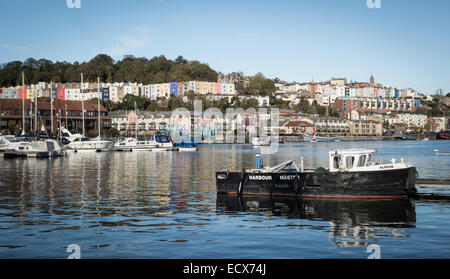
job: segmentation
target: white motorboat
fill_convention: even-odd
[[[304,134],[303,137],[304,141],[307,142],[335,142],[339,139],[336,137],[324,137],[320,136],[310,135]]]
[[[114,148],[114,142],[98,139],[92,140],[79,134],[74,134],[70,133],[66,128],[61,127],[62,137],[66,139],[66,142],[68,142],[67,146],[70,150],[77,151],[97,151],[110,150]]]
[[[173,144],[168,136],[166,135],[165,135],[158,134],[153,137],[152,144],[155,146],[150,149],[152,152],[165,151],[170,151],[174,149]]]
[[[9,149],[4,152],[4,158],[11,157],[55,157],[62,156],[66,155],[66,151],[63,146],[59,141],[52,139],[45,139],[47,140],[39,141],[27,142],[23,142],[18,146],[13,149]]]
[[[434,150],[436,156],[437,155],[450,155],[450,151],[441,151],[437,149]]]
[[[253,146],[269,146],[270,144],[270,138],[259,138],[256,137],[252,138],[251,142]]]
[[[14,149],[19,146],[23,143],[29,143],[21,141],[14,136],[12,135],[2,135],[4,136],[0,136],[0,153],[2,153],[9,149]]]
[[[198,149],[198,147],[178,147],[178,151],[183,152],[196,152]]]
[[[141,141],[128,137],[130,138],[125,138],[119,141],[114,144],[114,150],[119,151],[130,150],[148,150],[153,147],[156,147],[156,144],[151,140],[147,140]]]

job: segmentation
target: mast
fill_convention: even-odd
[[[68,118],[67,104],[67,100],[65,103],[65,117],[66,115],[65,119],[66,119],[65,123],[65,127],[68,131],[68,121],[67,116]]]
[[[52,86],[52,82],[51,80],[50,89],[50,96],[51,102],[50,106],[51,114],[51,133],[49,134],[53,135],[53,127],[54,129],[53,122],[53,99],[52,88],[53,90]]]
[[[136,106],[136,102],[134,102],[134,106],[136,118],[134,119],[136,119],[135,124],[135,135],[136,141],[138,137],[137,132],[139,119],[137,113]]]
[[[29,127],[30,131],[31,132],[33,125],[33,104],[30,98],[30,123]]]
[[[328,105],[326,107],[326,132],[328,138],[329,136],[328,121],[328,116],[329,102]],[[330,102],[330,99],[329,100]]]
[[[100,94],[101,96],[100,91],[100,80],[98,76],[98,138],[100,138],[101,129],[100,118]]]
[[[314,142],[316,138],[316,130],[315,117],[316,109],[314,104],[313,109],[313,136],[312,141]]]
[[[37,107],[37,93],[35,89],[35,99],[34,97],[35,105],[35,114],[34,129],[36,135],[38,133],[37,126],[38,126],[37,123],[37,110],[38,112]]]
[[[83,73],[81,73],[81,88],[80,86],[81,91],[82,107],[82,134],[84,138],[85,135],[85,129],[84,112],[84,103],[83,86]]]
[[[1,104],[1,100],[0,102],[0,134],[2,134],[2,117]]]
[[[25,94],[24,77],[24,72],[22,72],[22,134],[25,135]]]
[[[60,108],[59,111],[58,115],[59,121],[58,119],[59,124],[58,135],[59,139],[61,139],[61,129],[62,125],[61,114],[62,112]]]

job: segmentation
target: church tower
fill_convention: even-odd
[[[373,84],[374,82],[374,78],[372,74],[370,78],[370,83]]]

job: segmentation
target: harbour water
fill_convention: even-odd
[[[68,258],[67,246],[74,243],[81,248],[81,258],[324,258],[365,259],[372,254],[367,248],[371,244],[378,245],[380,258],[450,258],[450,202],[413,200],[395,201],[348,201],[257,198],[238,198],[234,196],[216,196],[215,171],[222,169],[240,169],[254,166],[254,157],[259,149],[247,145],[201,145],[196,153],[172,152],[137,152],[73,153],[64,158],[44,159],[0,159],[0,258]],[[275,155],[262,155],[265,165],[272,165],[291,159],[299,160],[303,155],[306,167],[326,166],[328,150],[338,148],[373,148],[379,150],[375,159],[385,161],[395,158],[415,165],[421,178],[450,178],[450,156],[435,156],[434,149],[450,150],[450,141],[396,141],[392,142],[354,142],[282,144]],[[437,186],[417,189],[422,193],[434,193],[450,197],[450,187]]]

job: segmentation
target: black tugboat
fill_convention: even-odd
[[[294,196],[306,198],[324,198],[337,199],[341,198],[384,199],[407,198],[416,195],[415,181],[416,177],[416,168],[402,161],[396,162],[394,158],[388,163],[376,163],[371,160],[376,150],[336,150],[329,152],[329,168],[304,169],[302,163],[300,169],[294,161],[288,161],[273,167],[262,167],[257,155],[257,169],[245,169],[241,172],[224,170],[216,172],[216,182],[218,194],[287,196]]]

